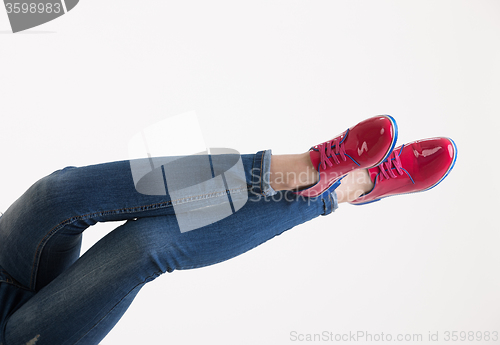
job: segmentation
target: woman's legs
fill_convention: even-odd
[[[331,211],[334,206],[330,200],[311,202],[302,198],[296,199],[291,193],[281,192],[275,195],[275,201],[262,199],[249,202],[235,214],[220,221],[186,233],[181,233],[174,217],[168,216],[151,217],[128,221],[103,238],[71,266],[40,291],[11,316],[7,324],[5,341],[7,345],[27,342],[40,334],[38,344],[97,344],[118,321],[142,286],[164,272],[171,272],[176,269],[190,269],[222,262],[245,252],[299,224]],[[168,292],[162,298],[169,298]]]
[[[138,193],[135,189],[130,170],[130,163],[123,161],[78,168],[70,167],[55,172],[39,180],[22,195],[5,213],[0,219],[0,264],[12,277],[29,290],[38,291],[72,264],[79,257],[81,234],[87,227],[101,221],[126,220],[140,216],[164,215],[173,213],[169,196],[152,196]]]
[[[143,284],[164,272],[205,266],[226,260],[249,250],[290,228],[321,215],[330,214],[336,206],[335,193],[316,198],[304,198],[289,192],[280,192],[271,197],[263,195],[268,187],[263,177],[269,169],[270,153],[259,152],[255,155],[242,155],[248,187],[248,201],[243,207],[229,217],[189,232],[181,233],[169,195],[155,196],[139,194],[134,187],[128,162],[118,162],[82,168],[66,168],[39,181],[0,218],[0,234],[1,238],[0,264],[22,285],[36,294],[10,317],[5,329],[5,345],[28,342],[38,336],[37,344],[57,344],[96,343],[105,336],[123,314]],[[80,236],[83,230],[97,221],[129,220],[100,241],[78,260]]]

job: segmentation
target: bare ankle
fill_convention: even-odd
[[[319,175],[312,165],[308,152],[302,154],[282,155],[273,155],[271,161],[271,170],[270,183],[272,188],[277,191],[282,190],[290,190],[303,189],[314,184],[318,181]]]
[[[369,192],[373,189],[373,182],[372,182],[367,169],[359,169],[352,171],[343,178],[340,186],[336,190],[337,195],[339,203],[348,202],[352,201],[356,199],[360,196]]]
[[[319,173],[314,167],[311,161],[309,152],[307,152],[298,155],[296,165],[298,172],[293,182],[293,189],[303,189],[311,186],[317,183],[319,179]]]

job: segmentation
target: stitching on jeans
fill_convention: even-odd
[[[32,264],[32,268],[30,280],[29,289],[35,291],[35,266],[41,254],[40,245],[47,242],[54,233],[58,231],[62,227],[72,223],[77,220],[86,219],[94,215],[101,215],[117,213],[128,213],[132,210],[137,210],[137,212],[151,209],[155,209],[155,207],[156,206],[160,206],[156,208],[157,209],[162,208],[162,205],[171,206],[174,201],[184,200],[189,198],[181,198],[159,203],[118,209],[95,212],[68,218],[61,222],[51,229],[49,231],[42,239],[37,246],[35,253],[34,259]],[[242,188],[238,189],[233,188],[228,190],[229,191],[248,191],[248,187],[246,190]],[[202,196],[208,196],[214,194],[212,193],[210,194],[203,194],[192,196],[191,198]],[[227,191],[222,191],[214,193],[222,193],[224,194],[220,196],[226,195]]]
[[[24,286],[23,286],[13,278],[12,278],[6,270],[2,269],[0,269],[0,274],[1,272],[2,276],[0,279],[0,282],[3,282],[14,286],[18,288],[20,288],[24,290],[30,291],[29,289]]]
[[[8,278],[4,279],[0,279],[0,283],[5,283],[16,287],[21,289],[26,290],[31,292],[31,290],[10,279]]]
[[[185,270],[201,268],[210,266],[224,262],[229,260],[232,258],[223,258],[221,259],[215,260],[207,264],[207,263],[195,265],[185,266],[183,266],[175,269],[180,270]],[[252,246],[252,247],[245,250],[238,254],[237,256],[242,255],[246,253],[259,246],[261,246],[277,236],[278,236],[291,229],[292,228],[288,228],[278,234],[276,234],[271,237],[266,239],[258,244]]]
[[[226,196],[227,194],[227,192],[241,192],[248,191],[248,187],[246,188],[237,188],[227,189],[223,191],[212,192],[212,193],[207,194],[203,194],[191,196],[173,200],[171,202],[172,204],[177,201],[184,200],[189,200],[193,198],[204,196],[213,196],[214,198],[217,197]]]
[[[227,192],[236,191],[241,191],[239,192],[247,191],[252,188],[248,187],[246,189],[240,188],[236,189],[236,188],[225,190],[226,191],[215,192],[208,194],[201,194],[183,198],[171,200],[165,202],[146,205],[110,210],[90,213],[71,217],[64,220],[49,230],[49,231],[40,241],[36,248],[30,277],[29,289],[35,291],[35,266],[38,261],[41,254],[40,246],[44,243],[49,240],[51,236],[61,228],[77,220],[81,220],[93,215],[102,215],[116,213],[128,213],[128,211],[133,210],[141,211],[149,209],[154,209],[156,205],[158,209],[162,208],[162,205],[173,206],[173,202],[204,196],[210,196],[219,193],[223,196],[227,195]],[[261,170],[262,168],[262,160],[261,162]],[[256,156],[254,158],[255,161]]]
[[[179,199],[175,199],[170,201],[171,203],[175,201],[183,200],[192,198],[202,196],[207,196],[219,193],[223,193],[224,194],[228,191],[243,191],[248,189],[238,188],[232,188],[234,189],[229,189],[222,191],[213,192],[208,194],[201,194],[188,197],[181,198]]]
[[[135,209],[139,210],[141,209],[145,210],[146,209],[153,208],[157,205],[162,205],[166,204],[168,207],[171,202],[167,201],[168,202],[157,203],[143,206],[133,207],[122,209],[118,209],[105,211],[90,213],[83,215],[76,216],[66,219],[55,226],[43,237],[37,246],[35,253],[36,253],[32,264],[32,269],[29,288],[35,291],[34,283],[35,269],[35,265],[39,258],[41,250],[39,250],[41,244],[45,242],[58,230],[64,226],[72,223],[77,220],[85,219],[93,215],[102,215],[106,214],[117,213],[117,211],[123,211],[120,213],[127,213],[126,211]]]

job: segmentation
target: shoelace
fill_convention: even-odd
[[[347,160],[344,146],[344,142],[337,138],[318,145],[318,148],[320,155],[321,168],[326,169],[326,164],[330,167],[334,165],[329,158],[332,158],[335,163],[338,164],[341,162],[337,156],[339,153],[344,162]],[[335,147],[335,151],[332,155],[332,148]]]
[[[380,181],[391,178],[396,178],[397,176],[394,172],[391,166],[393,164],[396,169],[396,170],[400,176],[404,174],[403,168],[398,153],[397,155],[395,150],[389,156],[379,167],[381,173],[380,177]],[[390,157],[392,156],[393,158]]]

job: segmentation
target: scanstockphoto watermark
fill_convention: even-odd
[[[430,331],[422,333],[404,333],[380,332],[358,331],[351,331],[342,333],[329,331],[323,331],[319,333],[306,333],[295,331],[291,331],[289,335],[289,340],[293,342],[360,342],[409,342],[413,343],[418,342],[475,342],[496,343],[499,339],[499,331],[448,331]]]
[[[323,331],[320,333],[301,333],[297,331],[291,331],[289,339],[294,342],[369,342],[401,341],[414,342],[421,342],[424,340],[424,336],[420,333],[412,334],[396,334],[380,332],[376,333],[365,331],[351,331],[344,333],[340,333],[329,331]]]
[[[5,7],[11,26],[12,30],[14,33],[22,31],[44,24],[57,18],[69,12],[78,4],[79,0],[14,0],[4,0]]]

